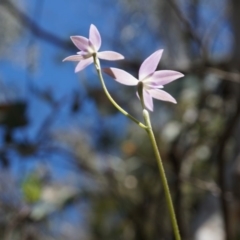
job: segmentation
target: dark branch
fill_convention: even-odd
[[[15,5],[10,2],[12,1],[3,1],[1,4],[5,7],[8,12],[22,25],[29,30],[32,34],[38,38],[47,42],[59,48],[64,49],[72,50],[74,48],[70,45],[68,45],[68,42],[42,28],[28,16],[23,12],[18,9]]]

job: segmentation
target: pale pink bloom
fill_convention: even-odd
[[[176,100],[169,94],[165,91],[158,89],[163,87],[163,86],[179,78],[185,76],[181,73],[176,71],[166,70],[155,71],[162,56],[163,50],[158,50],[148,57],[141,65],[139,71],[139,80],[134,77],[127,72],[123,70],[115,68],[107,68],[102,70],[109,75],[117,81],[123,84],[132,86],[137,85],[141,82],[143,86],[143,99],[145,107],[153,112],[153,98],[160,100],[176,103]]]
[[[95,25],[91,24],[89,32],[89,39],[86,38],[82,36],[71,36],[71,39],[74,44],[80,51],[81,52],[77,52],[77,55],[73,55],[66,58],[62,61],[79,61],[75,69],[75,72],[78,72],[82,70],[92,63],[93,63],[93,55],[96,54],[98,58],[111,61],[124,59],[124,57],[120,54],[116,52],[112,51],[107,51],[97,52],[100,48],[101,44],[101,38],[100,34]]]

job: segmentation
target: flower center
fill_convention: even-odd
[[[87,49],[88,52],[92,54],[96,52],[94,45],[90,42],[92,41],[89,41],[88,44],[89,45]]]

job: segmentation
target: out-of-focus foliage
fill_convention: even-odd
[[[14,67],[15,55],[1,57],[0,70],[8,72],[0,76],[0,160],[1,164],[0,183],[0,239],[7,240],[80,240],[114,240],[142,240],[173,239],[170,223],[156,161],[150,144],[145,132],[119,114],[107,101],[92,70],[79,74],[79,86],[69,93],[70,79],[73,75],[74,66],[68,73],[65,88],[57,88],[64,79],[59,74],[55,88],[49,87],[48,83],[55,80],[52,75],[68,65],[60,63],[64,57],[74,53],[75,49],[71,47],[68,34],[85,35],[81,32],[70,33],[67,29],[65,38],[61,40],[62,32],[56,32],[57,26],[49,31],[49,25],[41,26],[40,19],[52,14],[48,1],[37,2],[34,18],[27,10],[27,1],[23,1],[23,6],[16,1],[5,0],[0,2],[0,50],[11,52],[14,42],[27,55],[19,57],[26,60],[24,74],[20,74]],[[112,1],[104,0],[95,3],[95,8],[89,9],[89,15],[93,11],[106,26],[101,27],[101,22],[97,23],[99,29],[106,30],[101,33],[105,47],[123,53],[127,59],[115,65],[136,75],[142,60],[160,47],[165,49],[158,69],[173,69],[184,73],[185,77],[167,86],[167,90],[179,101],[177,105],[156,101],[154,112],[151,115],[155,134],[164,163],[173,198],[181,234],[184,239],[206,240],[210,239],[227,240],[238,240],[240,236],[239,228],[240,220],[240,193],[239,189],[240,171],[240,64],[239,54],[240,28],[239,1],[172,0],[166,1],[151,0],[147,1],[139,0]],[[142,119],[141,106],[135,94],[135,89],[121,86],[112,82],[106,77],[106,82],[114,99],[136,117]],[[35,51],[41,43],[39,39],[49,44],[48,55],[44,55],[44,64],[37,58]],[[39,74],[47,64],[53,64],[56,60],[60,64],[51,73],[52,65],[47,69],[50,72]],[[78,25],[83,20],[79,13],[71,25]],[[78,0],[67,4],[75,12]],[[24,84],[24,90],[13,83],[13,79]],[[43,76],[40,83],[33,80],[37,74]],[[64,28],[66,19],[62,17],[58,23]],[[18,43],[20,38],[27,39],[27,44]],[[64,7],[59,6],[64,16]],[[55,53],[50,47],[58,48]],[[56,15],[51,21],[58,19]],[[49,14],[43,14],[43,9]]]
[[[23,182],[22,187],[22,191],[24,196],[24,200],[29,203],[33,203],[38,201],[41,195],[41,191],[42,191],[41,187],[41,183],[38,177],[34,175],[29,175],[25,181]]]

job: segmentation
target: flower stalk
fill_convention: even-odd
[[[177,240],[181,240],[181,239],[178,226],[174,209],[170,192],[165,172],[162,161],[156,142],[152,128],[150,119],[148,111],[146,110],[144,105],[142,89],[143,87],[142,83],[139,83],[138,88],[138,92],[142,105],[143,109],[143,116],[145,121],[145,125],[137,120],[118,105],[111,96],[108,91],[105,84],[102,74],[99,60],[96,55],[93,55],[94,61],[95,66],[100,80],[104,91],[106,95],[113,105],[123,114],[139,125],[141,127],[147,131],[148,135],[153,146],[153,149],[156,157],[160,175],[161,181],[162,181],[165,194],[168,208],[175,238]]]
[[[157,161],[158,166],[161,180],[163,185],[164,190],[167,204],[173,229],[174,235],[176,240],[181,240],[181,238],[179,230],[175,213],[169,188],[165,172],[163,164],[158,148],[155,138],[152,128],[150,119],[148,111],[145,108],[143,111],[143,115],[147,128],[146,130],[151,141],[153,148]]]
[[[145,129],[148,127],[142,123],[135,118],[119,106],[111,96],[106,87],[104,80],[102,76],[101,68],[99,60],[96,55],[96,54],[93,55],[94,63],[95,67],[99,78],[101,82],[103,89],[106,95],[112,104],[123,114],[137,124],[142,128]]]

